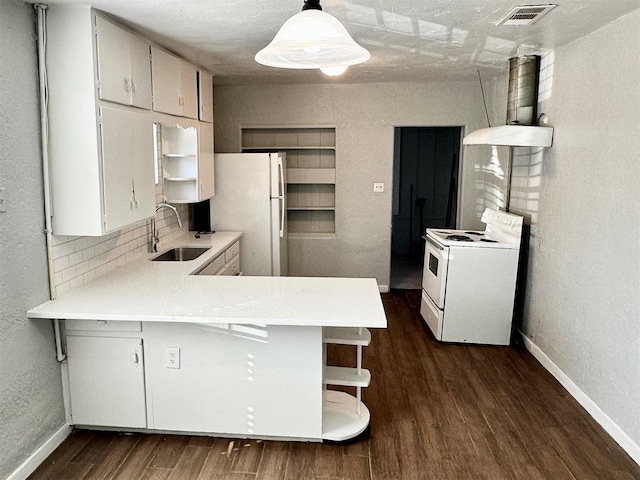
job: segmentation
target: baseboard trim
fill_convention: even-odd
[[[72,430],[70,426],[66,424],[60,428],[50,437],[34,452],[12,473],[8,476],[6,480],[25,480],[35,471],[37,467],[43,463],[46,459],[70,434]]]
[[[526,348],[539,362],[548,371],[558,380],[561,384],[578,402],[591,415],[634,461],[640,465],[640,445],[637,444],[587,395],[529,338],[521,332]]]
[[[388,293],[389,291],[389,285],[378,285],[379,291],[381,293]]]

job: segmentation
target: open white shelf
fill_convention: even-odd
[[[322,432],[322,439],[337,442],[342,442],[355,438],[366,430],[370,422],[370,412],[364,404],[348,393],[330,390],[323,391],[323,409]]]
[[[371,341],[371,333],[367,328],[347,327],[323,327],[323,337],[324,343],[340,344],[345,345],[355,345],[368,346]]]
[[[294,184],[335,184],[335,168],[287,168],[287,183]]]
[[[277,146],[260,146],[252,147],[244,146],[242,147],[243,151],[255,151],[262,152],[266,151],[273,152],[281,150],[335,150],[335,146],[303,146],[293,145],[289,146],[283,145],[279,145]]]
[[[323,383],[326,385],[331,385],[353,387],[368,387],[370,383],[371,377],[370,371],[366,369],[359,369],[350,367],[326,366],[325,369]]]

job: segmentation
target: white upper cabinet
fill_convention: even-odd
[[[213,79],[212,75],[205,71],[199,70],[198,73],[198,87],[199,109],[199,118],[201,122],[213,123]]]
[[[155,188],[153,154],[153,142],[139,142],[138,138],[153,138],[152,122],[137,112],[113,108],[101,107],[101,135],[103,174],[104,220],[105,231],[115,231],[133,223],[155,215]]]
[[[106,44],[98,47],[100,32],[96,32],[98,14],[88,6],[69,6],[50,5],[47,11],[47,43],[46,52],[49,101],[48,107],[49,143],[48,147],[52,210],[52,227],[54,235],[101,236],[155,215],[155,201],[153,120],[151,111],[104,100],[106,93],[99,90],[96,73],[99,68],[98,53]],[[125,62],[102,69],[102,78],[124,67]],[[123,32],[116,29],[106,35],[116,37]],[[123,53],[110,51],[109,55],[115,59]],[[124,81],[121,75],[117,83],[122,85]],[[108,57],[105,49],[102,63]],[[130,78],[135,82],[136,74],[132,73]],[[109,24],[100,20],[101,27]]]
[[[197,71],[194,66],[175,56],[152,45],[153,105],[153,110],[172,115],[198,119]]]
[[[98,91],[100,99],[150,110],[152,105],[150,43],[125,30],[106,18],[96,15],[96,32]]]

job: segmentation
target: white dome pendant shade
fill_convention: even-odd
[[[273,39],[271,43],[255,55],[255,62],[268,66],[292,69],[317,69],[325,67],[339,67],[353,65],[367,61],[370,57],[370,53],[354,41],[341,23],[334,17],[322,11],[318,0],[305,0],[303,11],[295,15],[285,22]]]

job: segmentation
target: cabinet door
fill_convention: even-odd
[[[197,69],[192,65],[181,60],[180,65],[180,81],[181,112],[181,116],[196,119],[198,118],[198,99],[197,76]]]
[[[132,158],[133,143],[131,133],[136,127],[138,117],[135,113],[121,109],[106,107],[101,107],[102,173],[103,180],[104,232],[108,232],[118,230],[134,222],[134,212],[135,208],[133,193]]]
[[[148,43],[98,15],[96,19],[97,35],[97,50],[99,89],[99,99],[151,110],[151,78],[150,47]]]
[[[199,119],[204,122],[213,123],[213,78],[211,74],[203,71],[198,71],[199,105]]]
[[[130,53],[131,63],[132,97],[131,104],[137,107],[151,110],[152,106],[151,65],[150,52],[150,44],[134,35],[130,35]]]
[[[153,123],[150,114],[142,112],[136,115],[137,119],[131,129],[131,152],[134,198],[134,221],[138,221],[155,216],[156,195],[155,188],[155,171],[153,144],[154,140],[153,131]]]
[[[214,197],[214,151],[213,128],[213,124],[200,122],[199,127],[199,133],[198,140],[199,144],[198,165],[198,186],[199,190],[198,195],[200,201]]]
[[[153,97],[153,109],[156,111],[176,115],[181,115],[181,103],[180,99],[181,95],[181,65],[182,61],[178,58],[172,55],[152,46],[151,48],[152,56]]]
[[[127,105],[131,104],[131,64],[129,44],[131,35],[111,22],[97,15],[96,19],[97,35],[97,56],[99,87],[99,99]]]
[[[146,428],[146,415],[142,339],[68,336],[66,339],[71,411],[72,420],[75,425],[93,425],[119,427]]]
[[[118,230],[137,221],[153,216],[155,212],[155,192],[152,119],[149,113],[101,106],[102,163],[103,181],[104,228],[106,232]]]

